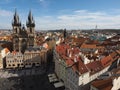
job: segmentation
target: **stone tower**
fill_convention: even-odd
[[[34,46],[34,42],[35,32],[35,22],[32,15],[31,11],[30,10],[28,17],[28,19],[26,23],[28,36],[28,47],[33,47]]]
[[[15,11],[14,17],[12,22],[13,32],[13,50],[18,51],[24,52],[24,51],[27,47],[28,35],[26,30],[23,24],[23,27],[21,27],[21,22],[19,21],[19,17],[16,10]]]
[[[14,17],[12,22],[13,32],[13,50],[19,51],[19,35],[21,27],[21,22],[19,21],[19,17],[16,10],[15,9],[15,13],[13,17]]]

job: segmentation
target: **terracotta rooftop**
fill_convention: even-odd
[[[71,46],[64,44],[56,46],[56,51],[61,55],[67,55],[67,49]]]
[[[96,44],[87,44],[83,43],[80,48],[92,48],[92,49],[96,48]]]
[[[104,57],[99,61],[94,61],[85,65],[80,56],[79,55],[80,49],[75,47],[72,48],[68,45],[70,44],[61,44],[57,46],[56,45],[56,50],[58,54],[59,54],[61,58],[63,58],[64,61],[65,59],[66,64],[71,67],[74,69],[72,70],[79,72],[81,74],[85,73],[89,71],[90,71],[90,73],[91,75],[96,73],[106,67],[112,64],[113,61],[113,57],[116,57],[116,53],[115,52],[110,54],[110,55]],[[96,47],[96,45],[92,45],[93,48],[93,46]],[[90,47],[88,48],[91,48],[91,44]]]
[[[95,61],[87,64],[86,65],[90,71],[90,73],[91,75],[103,69],[103,67],[100,61]]]
[[[5,53],[6,55],[9,51],[10,52],[8,48],[5,48]]]
[[[118,59],[119,57],[119,50],[115,50],[117,51],[115,52],[110,53],[110,55],[113,59],[113,61]]]
[[[77,57],[76,62],[72,59],[67,60],[66,62],[68,66],[72,67],[74,71],[79,72],[81,74],[88,72],[88,70],[84,63],[83,63],[79,57],[78,59]]]
[[[91,83],[91,85],[99,90],[111,90],[112,86],[112,79],[110,78],[108,79],[100,80],[96,80]]]
[[[105,67],[109,66],[113,61],[112,57],[110,55],[105,57],[101,60],[101,63],[104,68]]]
[[[85,73],[89,71],[85,65],[81,60],[81,58],[78,63],[78,64],[75,65],[78,67],[78,69],[77,67],[78,71],[82,74]],[[77,66],[77,65],[78,65],[79,66]]]

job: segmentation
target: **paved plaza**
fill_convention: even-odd
[[[36,68],[23,69],[19,70],[15,69],[17,70],[0,70],[0,90],[65,90],[63,89],[55,89],[54,85],[49,82],[48,74],[49,76],[49,74],[54,72],[54,64],[52,63],[49,65],[48,65],[47,69],[41,68],[40,67]]]
[[[46,72],[44,71],[46,70],[42,70],[42,68],[28,68],[30,69],[26,69],[12,70],[13,69],[9,70],[11,69],[7,70],[9,69],[5,70],[0,70],[0,78],[4,78],[17,77],[25,76],[36,75],[40,75]]]

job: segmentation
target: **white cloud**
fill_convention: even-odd
[[[4,17],[8,16],[12,16],[14,14],[10,11],[8,11],[6,10],[0,9],[0,16]]]
[[[98,28],[102,29],[103,28],[120,28],[120,12],[117,13],[119,14],[114,15],[114,13],[112,13],[110,14],[109,12],[97,11],[96,12],[84,10],[78,10],[71,12],[71,14],[65,14],[57,16],[49,16],[49,18],[41,17],[40,16],[38,20],[37,18],[37,23],[38,23],[40,24],[35,26],[38,26],[35,28],[42,29],[58,29],[62,28],[73,29],[91,29],[95,28],[96,25],[98,25]],[[111,10],[110,12],[112,12]]]
[[[1,28],[4,29],[11,29],[11,24],[13,16],[13,12],[7,10],[1,9],[0,10],[0,30]]]
[[[96,11],[80,10],[74,10],[76,11],[72,11],[71,14],[64,14],[64,13],[57,16],[53,15],[55,16],[43,16],[39,17],[41,16],[34,17],[36,25],[36,29],[39,30],[45,30],[60,29],[64,28],[71,29],[91,29],[95,28],[96,25],[98,25],[98,28],[102,29],[103,28],[120,28],[120,14],[119,10],[117,10],[112,13],[111,14],[112,10],[108,12],[107,10],[107,12],[103,11]],[[12,28],[11,23],[11,22],[13,18],[13,13],[10,11],[0,9],[0,20],[1,20],[0,24],[0,28]],[[24,15],[20,14],[20,20],[23,22],[21,23],[26,23],[27,17],[27,12],[26,15]],[[35,16],[35,13],[34,14]]]

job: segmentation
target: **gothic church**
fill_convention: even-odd
[[[35,22],[32,15],[31,11],[29,12],[28,19],[26,23],[26,27],[27,27],[26,29],[24,25],[21,26],[21,23],[19,19],[19,14],[18,16],[16,9],[15,12],[14,17],[12,22],[13,32],[13,50],[18,51],[20,51],[24,53],[25,49],[31,47],[35,46],[34,45],[35,31],[34,27],[35,29]]]

